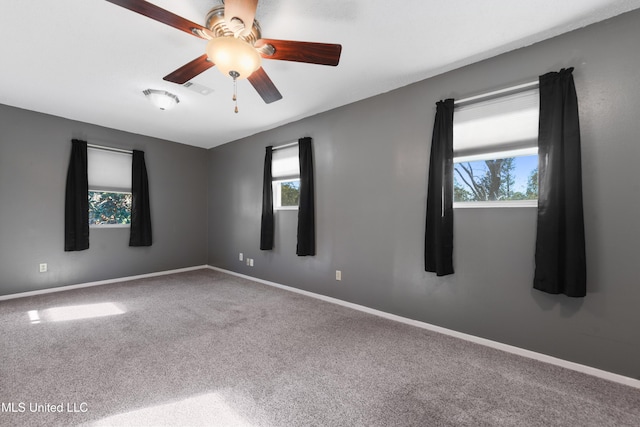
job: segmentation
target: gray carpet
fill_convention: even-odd
[[[328,303],[209,270],[193,272],[0,302],[0,425],[25,426],[86,425],[348,426],[640,426],[640,390],[634,389]],[[89,304],[89,312],[59,308]]]

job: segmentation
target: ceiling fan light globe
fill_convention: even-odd
[[[206,51],[209,58],[220,71],[224,75],[228,76],[230,72],[235,71],[238,75],[237,79],[244,79],[248,77],[261,66],[261,57],[255,48],[245,41],[241,39],[230,36],[228,37],[218,37],[210,40],[207,44]]]

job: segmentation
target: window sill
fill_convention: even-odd
[[[298,210],[298,206],[282,206],[280,207],[276,207],[275,206],[274,211],[296,211]]]
[[[453,204],[453,208],[456,209],[465,208],[463,209],[474,208],[514,208],[535,207],[537,208],[538,204],[537,200],[511,200],[507,201],[497,201],[455,202]]]
[[[90,229],[104,229],[123,228],[130,228],[130,224],[90,224]]]

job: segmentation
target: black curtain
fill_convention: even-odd
[[[264,164],[263,181],[262,208],[261,225],[260,248],[262,250],[272,250],[274,242],[274,218],[273,205],[272,182],[272,155],[273,147],[271,146],[266,147]]]
[[[132,201],[131,216],[130,237],[129,246],[152,246],[152,234],[149,195],[148,178],[143,151],[133,150],[132,161]]]
[[[298,256],[302,256],[315,255],[315,225],[314,184],[313,159],[312,150],[312,140],[309,136],[298,140],[299,150],[300,174],[300,194],[298,216],[297,243],[297,248],[296,252]]]
[[[534,288],[549,293],[556,294],[563,293],[572,297],[582,297],[586,295],[586,262],[583,211],[580,136],[577,98],[572,73],[573,67],[540,76],[539,161],[539,186]]]
[[[434,272],[439,276],[453,274],[453,209],[452,205],[453,195],[453,121],[454,99],[447,99],[436,103],[437,107],[433,131],[429,169],[425,242],[425,271]]]
[[[65,205],[65,251],[81,251],[89,248],[89,220],[87,158],[87,142],[75,139],[73,139],[71,155],[66,180]]]

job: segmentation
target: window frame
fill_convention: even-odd
[[[275,179],[272,181],[273,197],[273,206],[274,210],[289,210],[293,211],[299,209],[299,204],[294,206],[282,206],[282,184],[288,182],[296,182],[300,183],[300,176],[282,179]]]
[[[272,167],[272,201],[274,211],[294,211],[299,209],[299,204],[295,206],[282,206],[282,183],[297,181],[300,186],[299,155],[299,146],[297,141],[292,143],[282,145],[273,148]],[[274,165],[279,164],[282,170]],[[277,154],[278,150],[283,150]],[[294,167],[290,167],[293,163]],[[287,159],[289,163],[287,166]]]
[[[98,193],[132,194],[131,183],[132,159],[132,153],[125,150],[96,146],[88,146],[88,179],[89,183],[87,197],[89,198],[91,192]],[[130,222],[127,224],[89,224],[90,229],[115,228],[130,228]],[[91,206],[89,203],[89,221],[91,218]],[[131,209],[129,209],[129,219],[131,216]],[[122,179],[123,174],[126,179]]]
[[[528,156],[538,156],[538,147],[523,148],[515,150],[503,151],[493,151],[482,154],[454,157],[454,169],[456,163],[481,161],[486,160],[513,158]],[[491,208],[496,207],[500,208],[527,207],[538,207],[538,199],[537,199],[519,200],[501,200],[479,201],[453,201],[453,208]]]
[[[538,155],[538,149],[537,130],[535,139],[528,137],[513,141],[506,141],[498,143],[487,143],[483,145],[477,145],[470,148],[466,146],[461,150],[456,150],[455,123],[456,113],[454,110],[454,136],[453,145],[454,153],[453,162],[454,168],[457,163],[499,159],[515,158],[525,156]],[[472,103],[462,101],[455,107],[458,109],[484,103],[490,109],[492,104],[503,100],[507,102],[515,96],[527,96],[536,97],[539,102],[539,90],[538,85],[521,90],[506,90],[473,98]],[[538,198],[534,200],[498,200],[476,201],[452,201],[453,208],[489,208],[538,207]],[[500,114],[494,116],[499,120]],[[539,106],[536,112],[539,116]],[[505,115],[510,111],[505,110]]]

